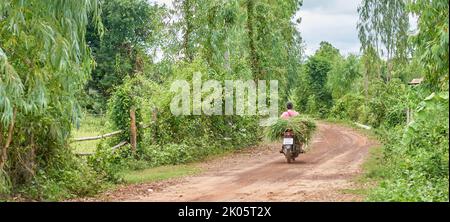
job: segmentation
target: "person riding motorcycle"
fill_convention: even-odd
[[[286,103],[287,111],[282,114],[280,118],[287,119],[300,115],[300,114],[293,109],[293,103],[291,102]],[[297,137],[295,136],[294,140],[297,146],[300,147],[300,153],[304,153],[303,147]],[[279,152],[282,153],[283,153],[283,149]]]
[[[294,117],[299,115],[299,113],[294,110],[293,109],[293,104],[292,102],[288,102],[286,106],[287,106],[287,111],[282,114],[281,117],[281,118],[286,119],[290,119],[288,118]]]

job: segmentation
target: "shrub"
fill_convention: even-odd
[[[67,150],[62,152],[62,150],[52,157],[51,164],[45,168],[40,168],[36,173],[31,182],[25,186],[21,186],[18,190],[26,199],[59,201],[59,200],[94,194],[101,189],[102,181],[98,179],[98,175],[85,163],[76,157]]]
[[[111,148],[104,143],[100,143],[98,146],[96,151],[94,155],[88,157],[88,164],[103,178],[109,181],[116,182],[122,181],[119,175],[120,170],[124,169],[127,163],[131,156],[131,149],[129,145],[119,148],[116,150],[111,150]]]
[[[410,89],[407,85],[402,83],[399,79],[393,79],[387,83],[381,82],[375,82],[369,90],[370,98],[368,105],[369,111],[368,122],[371,126],[378,127],[385,125],[391,127],[398,125],[406,124],[406,112],[405,112],[408,107],[408,96]]]
[[[233,149],[254,144],[261,140],[261,134],[259,127],[259,119],[254,116],[174,116],[170,110],[170,105],[173,94],[170,90],[170,79],[192,81],[193,74],[199,71],[206,75],[219,81],[224,79],[226,74],[209,69],[207,63],[201,60],[196,60],[191,63],[180,63],[174,67],[174,72],[167,81],[167,85],[159,85],[139,74],[133,77],[128,77],[121,86],[117,87],[109,102],[109,115],[116,128],[126,131],[121,140],[129,140],[129,110],[133,105],[136,109],[137,120],[147,127],[146,129],[138,128],[138,139],[137,156],[132,156],[127,153],[122,154],[118,153],[112,154],[105,148],[100,147],[95,156],[90,159],[91,165],[107,178],[113,181],[119,181],[117,172],[126,168],[137,169],[149,166],[155,166],[171,164],[181,164],[201,159],[212,154],[220,153],[228,149]]]
[[[123,140],[130,138],[130,134],[129,130],[131,118],[130,113],[131,108],[134,107],[136,111],[136,123],[142,122],[141,108],[142,104],[142,99],[137,94],[141,89],[139,88],[140,84],[139,78],[132,78],[128,77],[124,79],[124,84],[119,86],[115,88],[115,92],[110,99],[108,104],[109,106],[108,116],[109,116],[113,123],[115,128],[119,129],[124,131],[120,139]],[[138,141],[140,137],[139,133],[141,128],[138,125]]]
[[[434,94],[423,101],[419,106],[415,114],[415,120],[402,131],[391,131],[391,135],[386,144],[385,155],[388,162],[387,166],[391,173],[388,178],[382,181],[379,188],[376,188],[369,196],[369,200],[380,201],[449,201],[449,152],[448,148],[449,138],[448,91],[444,94],[436,95]]]
[[[353,121],[357,121],[364,120],[365,112],[366,112],[364,104],[364,97],[360,95],[354,94],[347,94],[335,102],[335,104],[331,110],[330,115],[335,118],[341,119],[345,119]]]

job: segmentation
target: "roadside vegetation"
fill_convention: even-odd
[[[292,19],[302,7],[302,0],[288,0],[281,3],[268,0],[175,0],[172,9],[142,0],[90,0],[65,2],[35,0],[17,1],[0,1],[0,200],[59,200],[93,195],[115,184],[148,182],[198,173],[199,169],[188,164],[264,142],[264,128],[259,126],[260,118],[256,116],[197,115],[173,116],[169,108],[174,94],[170,89],[173,80],[185,80],[192,85],[194,73],[201,72],[208,80],[279,80],[279,112],[287,101],[292,101],[300,113],[316,119],[331,119],[369,125],[382,145],[374,150],[371,159],[366,165],[366,177],[375,183],[369,190],[363,191],[369,201],[449,201],[449,111],[448,2],[444,0],[415,0],[393,1],[363,0],[358,10],[360,16],[357,27],[362,47],[360,55],[344,55],[330,43],[324,41],[313,55],[306,57],[304,43],[297,27],[302,19]],[[72,142],[74,138],[101,135],[122,129],[119,135],[94,141]],[[136,147],[132,146],[131,111],[135,112],[136,128]],[[418,30],[411,30],[409,15],[418,17]],[[92,156],[80,156],[76,154],[93,152]],[[419,84],[410,84],[413,79],[420,79]],[[125,145],[111,150],[123,141]],[[202,92],[207,97],[211,92]]]

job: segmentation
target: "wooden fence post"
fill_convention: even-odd
[[[407,124],[409,124],[411,122],[410,115],[410,110],[408,107],[406,111],[407,120]]]
[[[158,133],[157,130],[158,130],[157,125],[157,118],[158,112],[157,108],[154,108],[153,111],[152,116],[153,132],[153,142],[156,142]]]
[[[135,153],[136,153],[137,134],[136,121],[136,110],[134,106],[130,109],[130,116],[131,120],[130,127],[130,142],[133,155]]]

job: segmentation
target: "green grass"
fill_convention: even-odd
[[[383,146],[378,146],[370,149],[368,157],[362,166],[363,174],[355,179],[357,187],[352,189],[345,189],[341,190],[342,193],[347,194],[352,194],[362,196],[365,200],[369,194],[377,185],[379,181],[386,177],[388,173],[383,160]]]
[[[378,138],[373,128],[369,130],[357,126],[354,122],[346,120],[336,119],[333,118],[323,119],[322,121],[327,123],[336,124],[343,126],[345,126],[353,129],[361,133],[371,139],[377,140]]]
[[[108,126],[107,118],[105,116],[101,116],[85,115],[81,120],[79,129],[74,128],[72,131],[72,137],[75,138],[95,136],[98,136],[103,134],[108,133],[113,131]],[[94,152],[98,144],[102,140],[95,140],[93,141],[89,141],[77,142],[71,143],[71,147],[75,153]]]
[[[125,171],[121,173],[121,175],[126,183],[131,184],[154,182],[164,180],[197,174],[201,171],[200,168],[196,167],[192,165],[173,165],[169,166],[163,166],[159,167],[133,171]]]
[[[387,173],[388,173],[386,167],[385,168],[385,163],[383,155],[383,146],[380,146],[370,149],[369,158],[364,162],[363,167],[363,171],[364,173],[361,179],[363,183],[364,182],[371,181],[376,181],[386,177]]]
[[[361,196],[366,197],[369,193],[369,189],[365,188],[357,188],[353,189],[344,189],[340,191],[344,194],[348,194]]]
[[[342,193],[347,194],[352,194],[362,196],[365,200],[368,195],[377,185],[378,181],[381,181],[387,174],[385,164],[383,160],[383,144],[378,146],[372,147],[369,150],[369,154],[367,158],[364,162],[362,166],[363,171],[362,175],[358,176],[355,180],[357,187],[352,189],[345,189],[341,190]],[[336,124],[343,126],[349,127],[373,140],[377,140],[378,138],[374,130],[369,130],[359,127],[352,122],[347,120],[333,119],[325,119],[324,122]]]

